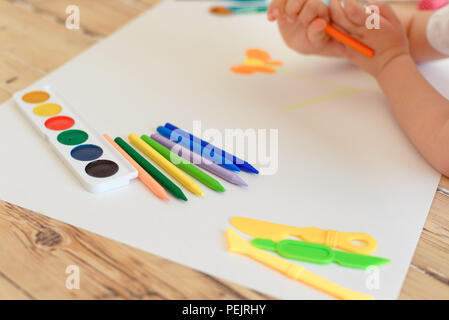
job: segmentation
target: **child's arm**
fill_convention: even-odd
[[[430,18],[435,12],[433,11],[417,11],[404,9],[399,7],[395,7],[394,10],[406,31],[409,42],[409,46],[411,55],[416,62],[420,62],[439,59],[447,57],[447,56],[437,51],[429,42],[427,38],[427,25]]]
[[[378,81],[389,101],[392,107],[394,113],[401,127],[412,142],[427,161],[436,169],[444,175],[449,177],[449,101],[443,97],[428,83],[417,69],[411,57],[403,55],[393,60],[388,64],[384,68],[377,77]]]
[[[338,13],[338,23],[345,25],[350,35],[372,47],[376,52],[374,57],[369,59],[346,47],[345,55],[353,63],[373,75],[378,81],[389,101],[396,117],[403,130],[415,146],[428,162],[444,175],[449,176],[449,101],[439,94],[421,75],[409,53],[409,48],[404,30],[399,19],[388,4],[376,4],[380,9],[380,29],[369,30],[359,23],[357,17],[363,16],[364,9],[353,0],[346,0],[344,11]]]

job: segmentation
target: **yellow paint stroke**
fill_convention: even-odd
[[[325,94],[307,99],[294,104],[284,108],[288,110],[292,110],[315,104],[324,102],[335,99],[340,99],[349,97],[362,92],[367,92],[381,94],[383,93],[379,90],[365,89],[352,87],[348,86],[344,86],[330,81],[318,79],[313,77],[288,71],[284,69],[278,69],[277,71],[303,79],[323,85],[330,86],[336,89]]]
[[[283,69],[277,69],[277,71],[306,80],[320,84],[342,89],[350,89],[355,90],[360,92],[364,92],[381,93],[379,90],[365,89],[347,86],[341,85],[334,82],[315,78],[310,76],[293,72]]]
[[[303,100],[298,103],[285,107],[285,109],[290,110],[292,110],[300,108],[307,106],[324,102],[336,99],[340,99],[348,97],[356,94],[361,92],[363,90],[352,88],[342,88],[340,89],[334,90],[322,95]]]

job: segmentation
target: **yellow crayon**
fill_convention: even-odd
[[[179,182],[190,191],[195,194],[202,196],[205,194],[203,192],[197,184],[184,173],[174,165],[166,159],[150,146],[135,134],[129,134],[129,141],[137,148],[155,162],[159,166]]]
[[[170,201],[165,190],[155,179],[136,162],[128,153],[124,150],[107,134],[103,134],[103,137],[123,156],[138,172],[138,178],[158,197],[165,200]]]

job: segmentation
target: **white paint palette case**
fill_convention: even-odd
[[[96,193],[108,191],[128,185],[131,180],[137,177],[137,171],[100,136],[92,129],[69,107],[68,103],[60,98],[47,86],[30,91],[17,92],[14,96],[19,108],[39,132],[50,144],[63,161],[72,171],[81,183],[89,192]]]

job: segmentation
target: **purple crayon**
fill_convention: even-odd
[[[236,185],[243,186],[248,186],[244,180],[234,173],[219,166],[208,160],[203,158],[199,155],[192,152],[187,149],[182,147],[178,144],[166,138],[159,134],[152,134],[151,138],[155,140],[179,156],[180,156],[194,164],[222,178],[227,181]]]

